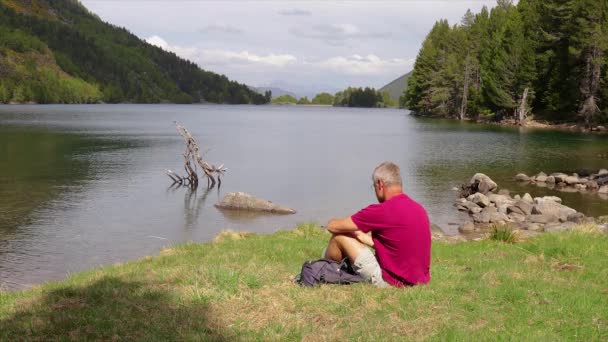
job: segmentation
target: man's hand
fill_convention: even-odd
[[[358,230],[353,233],[357,239],[358,240],[362,243],[368,246],[373,248],[374,246],[374,244],[373,239],[372,239],[370,234],[363,233],[362,231]]]

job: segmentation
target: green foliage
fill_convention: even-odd
[[[312,100],[312,104],[317,105],[333,105],[334,101],[334,96],[328,93],[324,92],[317,94]]]
[[[485,7],[477,14],[468,11],[459,25],[451,26],[444,20],[438,21],[427,36],[418,55],[405,93],[400,99],[400,104],[419,114],[458,118],[463,111],[465,116],[474,118],[485,112],[495,112],[497,118],[514,116],[521,103],[524,89],[529,88],[527,107],[549,120],[565,120],[574,121],[583,117],[588,121],[603,121],[608,113],[608,92],[604,91],[608,80],[606,69],[608,61],[608,5],[607,1],[581,0],[521,0],[515,5],[509,0],[500,0],[495,8],[490,11]]]
[[[285,94],[285,95],[280,96],[273,99],[272,98],[272,103],[277,103],[279,104],[284,103],[288,103],[295,104],[299,101],[297,99],[290,95]]]
[[[368,108],[379,107],[386,107],[386,104],[384,103],[383,94],[370,87],[362,88],[352,88],[350,87],[345,90],[335,94],[333,104],[334,106],[351,107],[364,107]]]
[[[312,103],[308,100],[308,98],[307,97],[303,97],[301,98],[297,101],[298,106],[299,105],[308,105]]]
[[[45,1],[37,0],[30,4],[18,1],[0,2],[0,56],[8,51],[22,53],[43,52],[48,46],[61,69],[73,77],[98,86],[104,102],[121,102],[156,103],[166,101],[180,103],[204,102],[225,103],[244,103],[261,104],[270,102],[269,94],[259,94],[242,84],[230,80],[225,76],[203,70],[193,63],[180,58],[174,54],[148,44],[126,30],[103,22],[84,8],[78,1],[68,0]],[[72,98],[76,97],[86,99],[96,95],[82,85],[71,82],[63,85],[63,92]],[[20,87],[17,98],[28,98],[27,88],[35,87],[34,93],[43,94],[45,99],[56,99],[47,96],[49,84],[43,86],[25,85],[28,81],[27,77],[17,80]],[[62,102],[69,102],[68,98],[58,98]],[[81,96],[74,93],[82,92]]]

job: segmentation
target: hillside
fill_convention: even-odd
[[[405,91],[407,87],[407,81],[411,74],[411,71],[405,74],[394,80],[382,87],[379,91],[382,92],[388,92],[390,96],[393,101],[398,102],[400,97],[402,96]]]
[[[73,103],[119,102],[150,103],[168,102],[179,103],[207,102],[236,104],[249,103],[258,104],[267,103],[270,99],[250,89],[245,85],[229,80],[226,76],[203,70],[195,64],[147,43],[125,29],[104,22],[75,0],[0,0],[0,102]]]

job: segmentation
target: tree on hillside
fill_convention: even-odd
[[[295,104],[299,101],[297,99],[290,95],[284,94],[286,95],[282,95],[273,99],[272,98],[272,103],[278,104],[282,104],[288,103]]]
[[[312,100],[312,104],[319,105],[332,105],[334,102],[334,96],[328,93],[324,92],[317,94]]]
[[[301,98],[297,101],[298,106],[299,105],[307,105],[311,104],[311,103],[306,96]]]
[[[438,20],[425,39],[419,52],[405,93],[399,102],[420,115],[436,115],[463,119],[481,114],[491,114],[498,119],[507,116],[514,116],[522,122],[528,111],[533,109],[535,114],[551,120],[575,120],[579,117],[584,119],[587,124],[599,120],[608,120],[608,28],[608,2],[604,0],[519,0],[517,6],[510,0],[498,0],[496,6],[490,12],[485,7],[477,14],[467,11],[459,25],[451,26],[444,20]]]

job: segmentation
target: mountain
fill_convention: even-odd
[[[411,71],[407,73],[392,81],[386,85],[379,89],[380,92],[388,92],[392,100],[398,102],[401,95],[403,94],[407,87],[407,81],[410,76],[412,72]]]
[[[180,103],[206,102],[238,104],[244,103],[263,104],[271,100],[237,82],[229,80],[226,76],[203,70],[195,64],[147,43],[125,29],[103,22],[76,0],[0,0],[0,102],[73,103],[118,102],[151,103],[167,102]]]
[[[301,97],[296,94],[278,87],[251,87],[252,89],[261,94],[265,94],[266,91],[271,91],[272,95],[272,98],[276,98],[284,95],[288,95],[295,98],[299,99]]]

